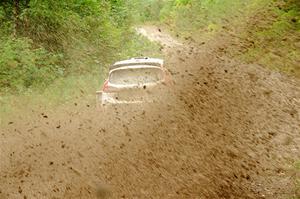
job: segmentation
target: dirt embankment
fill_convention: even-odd
[[[300,82],[293,80],[255,65],[244,65],[228,58],[219,51],[220,43],[215,41],[203,45],[172,43],[172,39],[165,35],[164,31],[153,27],[145,27],[142,32],[163,44],[166,66],[172,72],[175,83],[174,87],[159,95],[162,99],[162,103],[133,107],[113,107],[105,112],[95,110],[93,102],[79,102],[51,111],[34,110],[33,112],[18,116],[8,125],[1,130],[0,198],[154,198],[285,198],[299,194],[294,191],[294,180],[299,174],[291,166],[300,156]]]

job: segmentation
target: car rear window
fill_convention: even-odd
[[[114,84],[131,85],[138,85],[145,84],[154,83],[163,79],[163,71],[159,68],[130,68],[126,69],[122,69],[116,70],[110,73],[109,80],[110,82]]]

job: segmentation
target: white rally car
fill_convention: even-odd
[[[102,87],[101,91],[96,91],[97,97],[97,102],[102,105],[109,104],[127,104],[149,102],[155,101],[159,96],[157,96],[155,90],[161,89],[165,86],[171,85],[172,83],[170,74],[166,68],[164,68],[164,63],[162,59],[152,58],[146,58],[134,58],[127,60],[117,62],[110,67],[108,77],[105,81]]]

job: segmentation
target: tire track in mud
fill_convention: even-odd
[[[172,45],[172,39],[154,27],[145,27],[143,32],[151,34],[153,40],[164,42],[163,52],[166,56],[166,67],[172,72],[175,86],[159,93],[161,100],[159,104],[148,104],[141,106],[131,106],[113,107],[103,112],[94,109],[93,102],[80,102],[73,107],[67,106],[55,111],[51,110],[24,115],[13,124],[1,130],[0,198],[285,198],[291,195],[293,185],[292,176],[299,175],[289,167],[295,159],[300,159],[300,99],[299,82],[254,65],[244,65],[220,55],[217,51],[219,42],[198,46],[188,44]]]

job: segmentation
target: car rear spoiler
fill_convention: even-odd
[[[156,66],[161,67],[161,64],[157,62],[139,62],[137,63],[129,63],[131,64],[127,63],[114,65],[110,66],[109,70],[112,70],[120,67],[129,66],[143,65]]]

